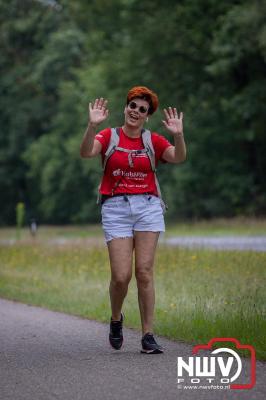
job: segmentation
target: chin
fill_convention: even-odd
[[[140,125],[139,121],[137,121],[133,122],[128,120],[124,123],[127,123],[125,124],[133,128],[139,128],[141,127],[141,123]]]

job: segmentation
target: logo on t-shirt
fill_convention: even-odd
[[[117,169],[112,172],[112,175],[116,177],[119,176],[125,177],[131,179],[140,180],[144,180],[147,176],[149,174],[139,171],[127,171],[119,169]]]

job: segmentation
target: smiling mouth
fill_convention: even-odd
[[[130,118],[136,121],[140,118],[136,115],[134,114],[132,114],[130,113],[129,116]]]

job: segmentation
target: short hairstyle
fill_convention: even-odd
[[[127,95],[127,104],[129,104],[129,102],[135,98],[139,98],[145,100],[149,103],[149,107],[148,114],[151,115],[157,110],[159,103],[158,97],[156,93],[144,86],[136,86],[129,90],[129,91]]]

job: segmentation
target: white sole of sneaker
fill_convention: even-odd
[[[140,352],[144,354],[160,354],[165,352],[161,349],[162,350],[158,349],[148,350],[143,350],[143,348]]]

